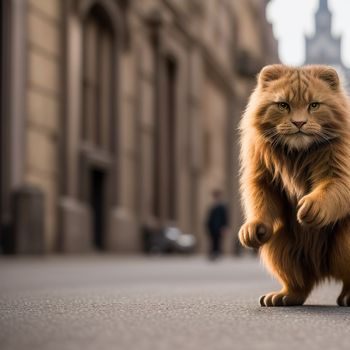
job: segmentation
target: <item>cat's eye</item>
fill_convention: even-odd
[[[314,111],[318,109],[320,105],[320,103],[318,102],[313,102],[309,104],[309,109],[310,111]]]
[[[291,109],[290,108],[290,107],[288,103],[284,102],[280,102],[276,105],[278,105],[279,110],[283,111]]]

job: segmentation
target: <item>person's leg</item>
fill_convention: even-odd
[[[221,238],[220,234],[216,233],[213,233],[212,238],[213,236],[213,241],[212,258],[214,259],[220,256],[221,250]]]
[[[213,234],[213,254],[216,255],[218,254],[218,236],[215,232],[215,234]]]
[[[208,255],[210,259],[213,257],[214,253],[214,236],[212,232],[209,232],[208,235],[208,243],[209,241],[208,248]]]
[[[218,256],[221,255],[222,251],[222,237],[221,233],[218,233],[217,236],[217,254]]]

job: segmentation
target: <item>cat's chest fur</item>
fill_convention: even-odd
[[[309,180],[310,176],[309,171],[309,167],[303,164],[294,163],[291,161],[289,162],[280,163],[277,171],[275,174],[275,183],[285,194],[292,204],[296,205],[301,198],[310,192],[311,184]]]
[[[289,198],[292,202],[298,201],[309,192],[309,187],[305,178],[303,178],[297,173],[291,173],[287,171],[285,171],[280,174],[280,182],[282,185],[285,192]]]

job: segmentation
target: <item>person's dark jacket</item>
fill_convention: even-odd
[[[227,209],[225,205],[221,203],[213,206],[210,210],[208,216],[207,224],[207,228],[210,234],[220,234],[223,228],[227,227],[228,225],[228,218]]]

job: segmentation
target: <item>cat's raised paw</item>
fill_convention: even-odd
[[[258,222],[248,222],[243,224],[239,232],[239,238],[241,243],[245,246],[251,248],[258,248],[268,241],[272,235],[272,229],[266,225],[262,223]]]
[[[316,227],[321,227],[328,223],[327,216],[326,205],[323,203],[316,197],[311,194],[305,196],[299,201],[298,206],[297,219],[299,223],[305,226]]]

